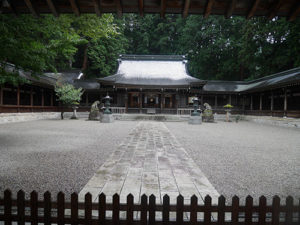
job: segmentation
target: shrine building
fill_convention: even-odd
[[[63,71],[58,73],[47,73],[33,78],[30,73],[19,69],[15,72],[31,82],[17,87],[7,84],[0,87],[0,112],[39,112],[60,111],[60,106],[55,97],[54,88],[56,82],[73,84],[76,88],[82,87],[84,91],[80,105],[80,111],[89,111],[90,106],[94,101],[102,99],[107,94],[112,97],[112,113],[141,113],[164,114],[189,114],[192,109],[192,97],[197,96],[202,104],[207,103],[211,105],[215,113],[224,113],[223,105],[230,104],[234,106],[232,113],[250,115],[260,115],[296,117],[300,117],[300,67],[267,76],[251,81],[223,81],[201,80],[193,77],[188,73],[186,57],[179,55],[121,55],[118,61],[119,65],[116,73],[107,77],[90,80],[85,80],[80,70]],[[13,65],[7,65],[6,70],[14,71]]]

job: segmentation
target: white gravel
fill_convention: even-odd
[[[248,122],[230,123],[221,122],[215,123],[205,123],[201,125],[190,125],[185,122],[165,122],[166,125],[184,147],[220,194],[230,199],[235,194],[243,198],[250,194],[255,198],[265,194],[268,198],[276,194],[283,198],[290,195],[296,198],[300,198],[300,129],[286,128]],[[54,195],[59,191],[64,191],[67,196],[74,191],[79,192],[95,172],[120,143],[136,125],[138,121],[116,121],[110,124],[102,124],[96,121],[75,120],[41,120],[0,125],[0,191],[1,195],[4,189],[8,188],[16,193],[20,188],[28,193],[32,190],[36,190],[41,193],[48,190]]]
[[[103,124],[97,121],[71,120],[45,120],[5,124],[0,125],[0,193],[3,194],[3,190],[9,188],[15,193],[21,188],[28,193],[33,190],[37,190],[40,194],[48,190],[55,195],[59,191],[65,192],[67,196],[74,191],[79,192],[88,181],[94,173],[114,150],[117,145],[122,141],[136,124],[136,122],[119,122],[108,124]]]
[[[204,123],[201,125],[190,125],[186,123],[165,123],[170,130],[175,135],[218,191],[226,197],[230,198],[235,194],[243,198],[250,194],[257,199],[260,195],[265,195],[269,197],[276,195],[284,198],[290,195],[296,198],[300,198],[300,130],[298,129],[280,127],[268,125],[264,125],[248,122],[231,123],[221,122],[216,123]]]

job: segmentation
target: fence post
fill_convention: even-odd
[[[5,225],[10,225],[12,224],[11,217],[11,212],[12,202],[11,191],[9,190],[5,190],[4,193],[4,213],[5,221]]]
[[[132,225],[133,223],[133,212],[134,196],[131,194],[130,193],[127,197],[127,209],[126,214],[127,216],[126,220],[127,218],[127,225]]]
[[[278,196],[274,196],[273,198],[272,207],[272,225],[279,225],[279,216],[280,210],[279,212],[280,202],[280,198]]]
[[[289,195],[286,199],[286,207],[285,207],[286,209],[285,214],[286,212],[285,219],[285,224],[288,225],[292,225],[293,223],[293,198],[290,196]],[[300,216],[299,214],[298,216]]]
[[[251,225],[252,223],[252,216],[253,202],[253,198],[251,196],[247,196],[246,199],[245,214],[245,224],[247,225]]]
[[[197,213],[198,199],[194,194],[191,198],[190,213],[190,221],[191,225],[196,225],[197,223]]]
[[[90,193],[86,193],[85,196],[85,224],[87,225],[91,225],[92,223],[92,196]]]
[[[78,223],[78,194],[74,192],[74,193],[71,194],[71,224],[73,225],[77,225]]]
[[[179,195],[177,198],[176,214],[176,225],[182,225],[183,223],[183,211],[184,203],[184,199],[182,195]]]
[[[25,225],[25,195],[24,191],[20,190],[19,192],[18,190],[17,197],[17,209],[18,221],[18,225]]]
[[[101,193],[99,196],[99,206],[98,210],[99,224],[104,225],[105,225],[106,215],[106,197],[104,193]]]
[[[154,225],[155,223],[155,218],[156,214],[155,216],[156,201],[156,197],[152,194],[151,196],[150,194],[149,201],[149,225]]]
[[[164,195],[163,198],[163,214],[162,212],[163,216],[163,225],[167,225],[169,224],[169,220],[170,204],[170,199],[168,195]]]
[[[222,194],[218,199],[218,225],[224,225],[225,219],[225,198]]]
[[[64,225],[65,208],[65,196],[63,192],[59,192],[57,195],[57,221],[58,219],[57,224],[60,225]]]
[[[31,224],[33,225],[37,225],[38,223],[38,195],[36,191],[32,191],[30,195],[30,205],[31,211],[30,209],[31,213]]]
[[[212,200],[210,196],[208,195],[206,195],[204,202],[204,224],[206,225],[210,225],[211,223],[211,202]]]
[[[236,196],[235,195],[232,199],[232,216],[231,221],[233,225],[237,225],[238,224],[239,212],[239,198]]]
[[[265,225],[266,221],[266,198],[265,196],[261,196],[259,199],[259,225]]]
[[[300,200],[299,198],[298,207],[298,224],[300,224]]]
[[[120,221],[119,219],[120,205],[120,199],[118,194],[114,194],[113,197],[113,223],[115,225],[119,225]]]
[[[51,223],[51,193],[48,191],[44,193],[44,221],[45,225],[50,225]]]
[[[141,198],[141,225],[147,225],[147,197],[144,193]]]

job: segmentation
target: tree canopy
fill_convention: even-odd
[[[56,71],[73,68],[81,68],[86,78],[101,77],[111,75],[116,71],[118,54],[185,54],[189,60],[188,68],[191,75],[203,79],[242,80],[250,80],[281,71],[300,66],[300,19],[288,23],[285,19],[277,18],[269,20],[262,17],[258,17],[247,20],[241,17],[233,17],[225,20],[223,16],[211,16],[205,20],[202,15],[192,15],[184,19],[179,15],[167,15],[165,19],[160,18],[159,15],[147,15],[143,17],[133,14],[127,14],[121,19],[117,19],[111,14],[103,14],[100,18],[95,15],[83,15],[79,17],[72,15],[62,15],[58,18],[48,15],[44,15],[40,18],[34,18],[30,15],[21,15],[17,17],[10,15],[0,15],[0,45],[1,49],[0,53],[1,75],[0,84],[6,82],[16,83],[20,79],[15,75],[7,74],[3,68],[6,63],[12,63],[18,68],[38,73],[49,71]]]

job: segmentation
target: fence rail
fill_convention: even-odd
[[[113,113],[118,114],[122,114],[126,113],[126,108],[124,107],[112,107],[110,108],[112,112]]]
[[[79,224],[132,225],[138,224],[143,225],[177,225],[181,224],[196,225],[208,225],[212,224],[217,225],[300,225],[300,205],[299,201],[295,205],[292,197],[287,197],[284,206],[280,202],[280,198],[276,195],[272,200],[272,204],[268,206],[266,197],[260,196],[258,205],[254,205],[252,196],[247,196],[245,204],[240,204],[240,200],[236,196],[232,198],[231,204],[226,204],[226,200],[224,196],[220,196],[217,205],[212,205],[212,200],[210,196],[206,196],[204,200],[204,204],[198,204],[198,197],[192,196],[188,205],[184,204],[184,196],[178,195],[176,204],[171,205],[169,196],[165,195],[162,204],[156,204],[156,198],[153,194],[149,197],[142,195],[140,203],[135,203],[133,195],[129,194],[126,203],[120,203],[120,197],[117,193],[113,197],[112,202],[107,203],[107,197],[103,194],[99,195],[98,203],[92,203],[92,194],[86,193],[84,202],[78,202],[78,195],[73,193],[69,202],[65,201],[65,195],[61,191],[57,196],[56,201],[52,201],[50,192],[45,192],[43,200],[38,200],[38,193],[34,191],[30,194],[30,200],[25,199],[25,194],[22,190],[17,193],[17,199],[13,199],[11,191],[7,190],[4,193],[4,198],[0,199],[0,222],[3,221],[5,225],[9,225],[15,222],[22,224],[29,222],[34,225],[39,223],[50,224],[54,223],[59,225],[68,224]]]

